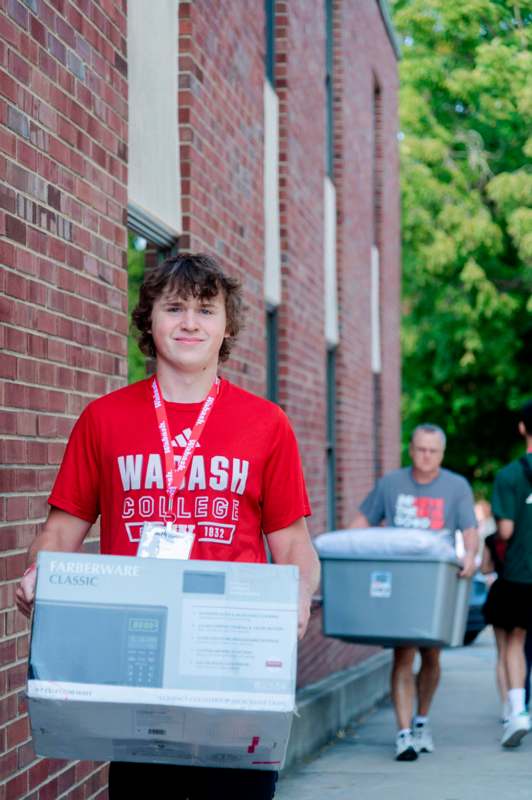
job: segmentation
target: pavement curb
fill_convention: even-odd
[[[293,719],[291,734],[283,773],[302,759],[309,756],[332,739],[340,729],[344,728],[353,718],[364,714],[389,694],[389,680],[392,655],[391,650],[383,650],[351,668],[331,675],[324,679],[298,691],[296,696],[297,714]]]

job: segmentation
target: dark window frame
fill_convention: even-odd
[[[336,412],[337,408],[336,375],[337,363],[337,347],[331,347],[327,349],[326,360],[326,460],[327,482],[327,530],[335,530],[337,525],[337,438],[336,434],[337,424]]]
[[[279,311],[278,306],[267,304],[266,310],[266,397],[273,402],[279,404],[279,376],[278,372],[279,356]]]
[[[326,121],[326,173],[333,181],[334,173],[334,96],[333,92],[334,72],[334,57],[333,4],[334,0],[325,0],[325,22],[326,42],[325,65]]]
[[[276,0],[265,0],[264,4],[265,22],[265,75],[269,82],[275,89],[275,22]]]
[[[382,217],[382,94],[380,86],[376,77],[374,77],[373,94],[372,188],[373,192],[372,238],[374,247],[379,251]],[[374,372],[372,377],[373,413],[373,464],[375,481],[383,475],[383,405],[382,372]],[[379,281],[378,292],[380,298],[381,290],[381,276],[379,267]],[[383,320],[379,317],[379,332]],[[380,301],[379,303],[379,315],[380,317]]]

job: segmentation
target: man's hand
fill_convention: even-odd
[[[302,585],[300,587],[298,617],[298,639],[301,640],[305,635],[309,622],[311,610],[311,597]]]
[[[352,521],[348,527],[351,529],[360,529],[367,528],[371,527],[368,519],[362,512],[358,511]]]
[[[35,564],[32,564],[25,572],[16,590],[16,602],[18,610],[26,617],[30,617],[33,606],[37,573]]]
[[[61,552],[78,552],[92,524],[56,508],[52,508],[46,521],[40,533],[34,539],[28,551],[28,561],[30,565],[24,574],[16,591],[16,603],[19,610],[23,615],[29,618],[33,607],[36,579],[36,562],[38,551],[43,550]]]
[[[464,555],[463,564],[462,569],[459,574],[459,577],[465,578],[469,578],[473,576],[477,570],[476,553],[470,551],[466,551]]]
[[[462,569],[459,575],[464,578],[472,577],[477,570],[477,563],[476,558],[479,547],[479,539],[478,530],[475,528],[468,528],[463,531],[463,538],[465,550]]]

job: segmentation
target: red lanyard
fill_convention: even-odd
[[[164,400],[156,377],[154,377],[152,383],[153,402],[162,443],[165,462],[165,473],[166,489],[168,497],[168,512],[171,511],[175,493],[181,487],[190,464],[195,446],[199,440],[218,394],[220,381],[218,377],[214,381],[200,411],[192,430],[190,438],[176,468],[171,441],[169,424]]]

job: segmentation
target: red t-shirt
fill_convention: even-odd
[[[265,562],[266,557],[262,534],[285,528],[310,511],[296,439],[286,415],[278,406],[221,380],[219,393],[189,466],[184,489],[178,493],[174,502],[178,524],[194,525],[195,539],[191,557],[195,559],[253,562]],[[163,451],[148,378],[89,403],[74,427],[49,501],[52,506],[92,523],[101,515],[101,553],[135,556],[144,521],[162,521],[167,501],[164,480]],[[184,449],[203,403],[180,404],[166,402],[166,406],[176,463]]]

